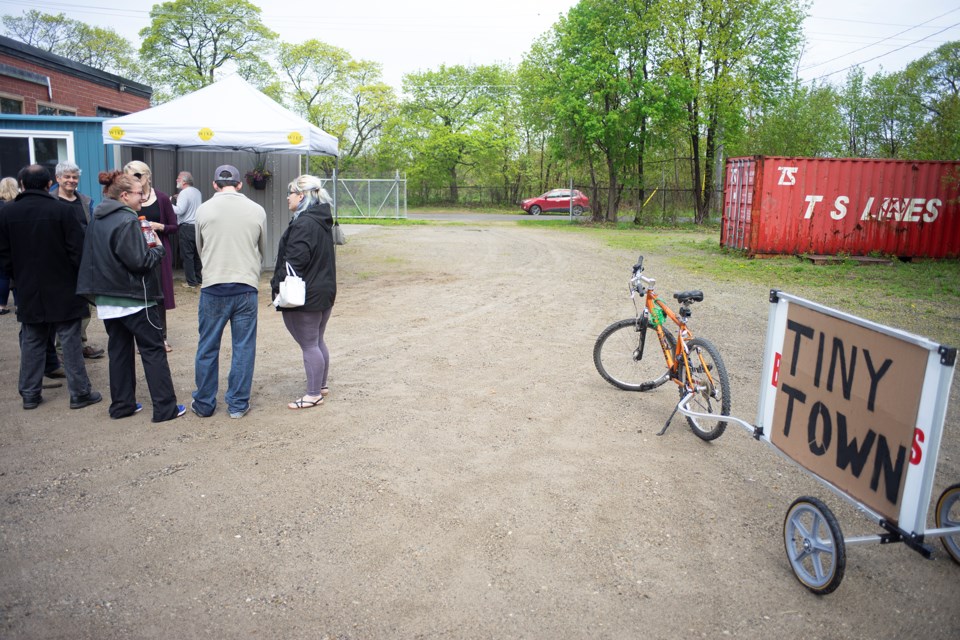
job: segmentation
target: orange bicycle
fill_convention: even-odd
[[[703,440],[713,440],[721,436],[726,428],[731,405],[728,374],[717,347],[709,340],[693,337],[689,327],[693,303],[704,300],[703,292],[698,290],[675,293],[674,297],[680,305],[677,315],[660,300],[655,291],[656,280],[643,275],[643,256],[639,256],[629,283],[630,294],[636,308],[636,316],[616,322],[602,331],[594,346],[594,364],[603,378],[620,389],[643,392],[656,388],[671,380],[678,384],[681,400],[658,435],[665,433],[673,417],[683,404],[684,414],[693,432]],[[663,325],[667,318],[677,326],[676,336]],[[637,294],[644,303],[638,303]]]

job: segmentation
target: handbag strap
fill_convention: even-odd
[[[295,271],[288,261],[287,263],[286,261],[286,269],[287,275],[297,277],[297,275]]]

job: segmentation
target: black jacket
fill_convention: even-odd
[[[296,273],[305,281],[306,295],[305,304],[301,307],[280,309],[284,311],[323,311],[333,307],[336,296],[336,273],[334,245],[331,233],[333,222],[330,206],[326,204],[317,204],[303,211],[287,228],[280,239],[277,260],[271,284],[274,299],[279,291],[279,283],[286,278],[286,265],[288,261]]]
[[[101,295],[139,299],[162,300],[158,267],[164,254],[163,245],[148,248],[135,212],[116,200],[106,198],[95,209],[92,222],[87,229],[77,289],[77,293],[93,299],[95,295]]]
[[[90,316],[87,304],[76,292],[78,270],[84,240],[83,229],[70,207],[56,199],[45,190],[26,190],[0,210],[0,269],[15,281],[18,293],[17,317],[20,322],[29,324],[63,322]]]

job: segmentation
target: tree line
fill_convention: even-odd
[[[948,42],[897,72],[868,75],[855,66],[840,85],[800,82],[793,71],[800,57],[807,4],[800,0],[582,0],[535,41],[519,65],[445,66],[404,76],[400,90],[383,83],[381,63],[354,59],[347,51],[315,39],[299,43],[285,43],[263,23],[259,7],[245,0],[177,0],[154,5],[138,49],[112,29],[87,25],[63,15],[32,10],[2,19],[6,35],[59,55],[151,85],[158,104],[214,82],[222,74],[236,72],[279,102],[340,139],[340,173],[345,177],[393,177],[398,170],[407,176],[410,200],[442,188],[452,204],[459,202],[461,187],[484,185],[494,201],[506,205],[572,180],[592,195],[595,219],[614,220],[627,207],[640,222],[644,205],[657,190],[685,190],[690,196],[684,205],[697,222],[705,222],[716,209],[724,159],[743,154],[960,160],[960,42]],[[316,157],[314,171],[331,173],[330,160]]]

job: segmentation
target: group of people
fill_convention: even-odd
[[[212,180],[214,196],[204,203],[188,171],[177,175],[179,194],[174,200],[153,188],[149,166],[134,160],[121,171],[101,172],[97,179],[103,187],[103,200],[90,212],[91,199],[76,193],[76,183],[54,182],[46,168],[37,164],[24,167],[18,174],[15,200],[0,210],[0,273],[15,283],[21,353],[19,389],[24,409],[35,409],[41,402],[47,350],[53,336],[59,340],[72,410],[99,403],[103,396],[92,388],[86,370],[82,335],[93,303],[108,335],[110,418],[124,418],[143,410],[136,398],[135,354],[139,352],[153,408],[154,423],[184,416],[187,406],[178,404],[167,358],[166,310],[174,308],[173,275],[168,238],[179,229],[186,287],[200,287],[195,383],[190,409],[200,418],[214,415],[219,389],[219,354],[223,330],[230,323],[233,347],[225,400],[230,418],[241,418],[249,412],[256,348],[259,282],[266,241],[266,212],[243,194],[239,171],[232,165],[217,167]],[[323,336],[336,298],[336,275],[330,198],[317,177],[302,175],[288,185],[288,206],[293,216],[281,239],[271,289],[275,297],[287,273],[286,264],[306,282],[306,303],[299,307],[281,309],[285,326],[301,348],[307,381],[306,393],[286,406],[294,411],[319,406],[328,392],[329,353]],[[161,242],[150,243],[138,218],[144,217]],[[74,199],[63,199],[65,189]]]

